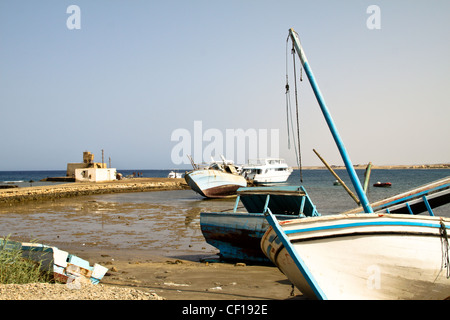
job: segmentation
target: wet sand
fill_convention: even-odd
[[[76,253],[87,258],[91,261],[95,261],[109,268],[107,275],[102,280],[101,284],[134,288],[151,293],[155,293],[160,297],[169,300],[271,300],[302,299],[301,293],[297,289],[293,290],[292,286],[285,276],[274,266],[254,265],[249,265],[242,263],[227,263],[210,260],[196,261],[166,257],[159,255],[152,256],[144,252],[134,251],[106,250],[99,251],[93,250],[80,251]]]
[[[98,263],[110,269],[101,282],[103,285],[133,288],[156,294],[164,299],[173,300],[269,300],[302,299],[301,293],[293,288],[285,276],[275,266],[219,262],[216,249],[205,242],[199,227],[199,212],[205,210],[215,210],[219,207],[231,208],[234,200],[216,202],[186,198],[186,194],[194,191],[187,190],[180,179],[137,178],[124,182],[96,184],[71,184],[3,190],[0,196],[6,191],[18,192],[13,200],[4,201],[0,209],[0,237],[9,235],[12,240],[28,241],[34,239],[39,242],[54,246],[87,260],[92,264]],[[148,200],[140,202],[140,197],[152,197],[159,200],[160,190],[174,190],[163,192],[169,199],[164,202]],[[126,196],[127,201],[117,201],[116,192],[137,192]],[[149,189],[156,192],[140,192]]]

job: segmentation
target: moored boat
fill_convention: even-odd
[[[251,160],[246,164],[242,166],[242,175],[253,182],[255,184],[263,184],[282,183],[287,181],[293,170],[292,168],[288,166],[284,159],[274,158],[269,158],[265,159],[261,159]]]
[[[175,179],[179,178],[183,178],[183,174],[181,173],[176,172],[172,170],[168,175],[167,177],[169,178],[173,178]]]
[[[392,183],[390,182],[378,182],[372,185],[375,187],[391,187],[392,185]]]

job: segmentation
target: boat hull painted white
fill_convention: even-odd
[[[252,180],[254,184],[265,184],[278,183],[282,183],[286,182],[290,175],[292,171],[278,171],[276,172],[263,175],[256,174]]]
[[[212,198],[221,198],[235,195],[238,188],[247,186],[247,182],[245,178],[237,174],[233,174],[211,169],[206,169],[202,170],[195,170],[185,175],[185,179],[191,189],[205,197]]]
[[[305,278],[311,277],[323,292],[327,299],[445,299],[450,296],[450,281],[447,277],[447,270],[443,265],[443,239],[440,234],[440,218],[445,224],[449,231],[450,219],[424,216],[400,215],[355,214],[351,215],[327,216],[298,219],[280,223],[298,256],[302,259],[306,270],[301,272],[276,235],[271,226],[262,238],[261,245],[262,250],[301,292],[309,298],[317,297]]]
[[[283,159],[274,159],[270,158],[268,159],[259,159],[254,163],[250,163],[242,166],[242,171],[246,178],[251,180],[255,184],[263,184],[282,183],[286,182],[289,177],[294,170],[286,164]]]

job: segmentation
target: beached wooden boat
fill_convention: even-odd
[[[337,130],[324,101],[297,35],[291,28],[289,34],[328,125],[336,143],[361,204],[364,214],[344,214],[291,220],[279,223],[270,210],[266,210],[266,217],[271,226],[264,235],[260,245],[263,251],[301,292],[310,298],[325,299],[447,299],[450,295],[450,270],[448,233],[450,222],[449,218],[433,216],[431,208],[429,217],[399,214],[374,214]],[[405,196],[401,201],[407,203]],[[429,203],[423,198],[425,204]]]
[[[190,172],[185,175],[185,180],[192,190],[204,197],[209,198],[223,198],[232,196],[236,196],[237,189],[247,186],[247,180],[242,176],[213,169],[204,169],[202,170],[195,170]]]
[[[89,283],[96,284],[100,282],[100,281],[106,273],[108,269],[98,264],[94,264],[94,266],[90,266],[89,262],[67,252],[54,247],[41,244],[38,243],[20,242],[0,238],[0,250],[20,250],[23,258],[29,259],[35,261],[40,264],[42,270],[53,273],[55,280],[62,283]]]
[[[237,190],[237,196],[234,208],[232,212],[202,212],[200,215],[200,226],[206,242],[218,249],[220,257],[225,260],[236,260],[250,262],[271,262],[260,249],[260,242],[269,225],[265,218],[263,213],[269,208],[276,215],[278,220],[284,220],[302,217],[319,215],[314,205],[303,187],[291,186],[274,186],[272,187],[253,187],[241,188]],[[247,212],[238,211],[238,205],[242,202]]]
[[[271,227],[262,238],[261,246],[263,251],[301,292],[309,298],[328,299],[444,299],[450,296],[450,286],[448,258],[445,252],[448,248],[448,238],[442,234],[449,233],[450,219],[437,217],[394,214],[379,215],[375,213],[325,216],[292,220],[278,223],[278,231],[283,233],[289,243],[286,247],[277,232]],[[294,251],[289,253],[287,247]]]
[[[187,173],[184,175],[185,180],[192,190],[204,197],[209,198],[224,198],[232,196],[236,196],[236,191],[241,187],[247,187],[247,180],[242,176],[238,172],[235,165],[230,161],[224,159],[221,162],[213,161],[205,168],[200,168],[193,163],[194,170]]]

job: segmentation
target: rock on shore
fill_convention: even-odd
[[[110,286],[99,284],[95,285],[91,284],[85,284],[80,288],[73,288],[65,284],[37,283],[31,283],[27,284],[0,284],[0,300],[165,300],[155,293],[134,289],[135,288]]]

